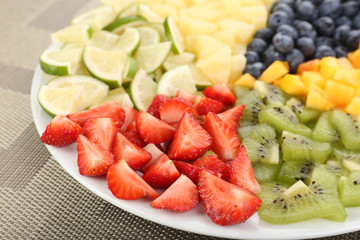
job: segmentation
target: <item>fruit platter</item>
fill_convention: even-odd
[[[360,1],[320,0],[159,0],[146,1],[126,0],[100,0],[98,7],[75,17],[68,26],[53,33],[51,46],[42,53],[32,82],[31,103],[34,120],[41,140],[61,166],[77,181],[100,197],[124,210],[143,218],[171,227],[191,232],[217,237],[249,239],[290,239],[324,237],[360,230]]]

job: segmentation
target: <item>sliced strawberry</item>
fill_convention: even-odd
[[[198,184],[198,180],[200,171],[202,170],[200,167],[194,166],[191,164],[186,162],[174,160],[174,164],[180,173],[185,175],[189,178],[191,179],[194,184]]]
[[[99,145],[103,148],[109,151],[111,151],[114,138],[117,132],[117,128],[116,124],[114,120],[110,118],[94,118],[87,120],[88,121],[84,124],[83,131],[83,135],[86,137],[91,141]]]
[[[213,139],[212,150],[218,155],[220,159],[226,162],[234,159],[238,152],[241,143],[235,131],[233,131],[229,125],[223,121],[215,114],[210,112],[206,116],[205,120],[204,127]]]
[[[124,123],[121,127],[121,132],[125,132],[130,123],[133,123],[135,121],[137,112],[134,108],[130,107],[122,107],[125,112],[125,119]]]
[[[125,131],[133,131],[136,130],[134,131],[138,130],[136,128],[136,121],[132,121],[134,122],[132,122],[129,124],[128,125]],[[135,119],[136,120],[136,116]]]
[[[123,134],[125,137],[133,143],[142,148],[145,146],[146,146],[146,144],[142,139],[136,129],[135,130],[125,131]]]
[[[161,164],[170,160],[170,159],[166,154],[162,153],[161,155],[156,158],[155,157],[151,159],[148,163],[141,168],[142,171],[145,172],[147,171],[152,167],[156,165],[157,165]]]
[[[156,118],[150,114],[143,111],[141,111],[137,114],[136,119],[136,127],[142,139],[147,143],[152,143],[159,144],[165,141],[172,139],[175,133],[175,128],[160,120]]]
[[[156,145],[152,144],[148,144],[144,147],[143,148],[144,150],[151,154],[152,158],[151,159],[146,165],[141,168],[141,171],[145,172],[147,170],[157,161],[160,156],[165,155],[167,157],[164,153],[164,152],[159,149]],[[169,158],[166,160],[170,160]]]
[[[114,101],[110,101],[98,107],[83,111],[67,115],[68,118],[81,126],[83,126],[88,119],[93,118],[104,118],[106,117],[113,118],[115,121],[119,130],[120,130],[125,120],[125,111]]]
[[[109,188],[115,197],[128,200],[141,198],[142,197],[147,197],[151,199],[157,198],[160,195],[150,186],[132,169],[128,166],[125,160],[122,160],[117,163],[113,164],[110,168],[107,175],[108,185]]]
[[[234,184],[238,186],[242,187],[256,194],[262,191],[261,190],[261,189],[256,179],[255,180],[253,169],[250,161],[248,155],[244,146],[241,146],[241,147],[236,158],[232,161],[228,163],[230,168],[229,181]]]
[[[72,143],[75,142],[78,136],[82,132],[82,128],[78,125],[64,116],[62,115],[57,115],[48,125],[40,138],[43,143],[54,146],[64,146]]]
[[[176,132],[173,140],[168,150],[168,154],[170,158],[176,160],[191,161],[196,159],[201,156],[210,148],[212,141],[211,137],[201,126],[189,113],[185,113],[182,118],[179,126]]]
[[[217,158],[213,155],[206,155],[193,162],[192,164],[197,167],[206,169],[210,170],[215,173],[215,175],[224,179],[224,180],[228,180],[229,178],[229,174],[230,170],[229,168],[224,162]]]
[[[155,96],[150,106],[148,107],[147,112],[157,118],[160,118],[159,107],[164,103],[170,99],[168,96],[161,94],[159,94]]]
[[[184,113],[185,112],[196,114],[194,108],[193,110],[192,104],[185,100],[184,99],[175,97],[162,104],[159,108],[160,118],[163,121],[173,126],[175,124],[179,123],[180,120]]]
[[[204,170],[199,173],[199,182],[198,186],[201,200],[206,210],[206,212],[213,222],[220,225],[232,225],[244,222],[256,212],[260,208],[262,201],[254,194],[247,190],[227,182],[220,178],[215,176]]]
[[[243,112],[245,108],[245,105],[240,105],[230,109],[219,114],[217,116],[225,122],[229,124],[234,131],[238,131],[237,130],[239,126],[238,122],[242,116]]]
[[[220,83],[211,86],[204,89],[203,94],[207,97],[214,99],[223,103],[226,105],[230,106],[235,104],[236,99],[234,94],[230,88],[226,83]]]
[[[150,203],[151,206],[158,209],[165,209],[177,212],[184,212],[190,210],[195,207],[198,203],[199,199],[199,195],[197,186],[187,177],[185,175],[181,175],[170,187],[163,192],[160,196]]]
[[[114,158],[111,152],[102,148],[101,146],[92,142],[84,136],[80,134],[77,139],[77,148],[78,156],[77,161],[79,169],[80,174],[83,175],[95,176],[99,176],[103,175],[107,173],[108,169],[114,162]]]
[[[199,97],[192,94],[182,90],[178,90],[177,93],[176,97],[184,99],[194,104],[196,100]]]
[[[142,178],[153,187],[166,188],[170,186],[173,183],[180,177],[180,173],[179,172],[175,166],[172,160],[168,160],[168,161],[161,163],[155,164],[148,169],[144,174]]]
[[[219,113],[225,110],[226,107],[225,106],[222,102],[206,97],[201,97],[200,101],[196,104],[196,109],[199,115],[205,115],[209,112]]]
[[[115,157],[116,161],[121,161],[123,158],[132,169],[137,170],[144,166],[146,164],[151,160],[151,154],[147,152],[129,140],[122,134],[118,132],[115,137],[114,143],[113,146],[112,151]]]

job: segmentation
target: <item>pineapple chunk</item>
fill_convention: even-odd
[[[344,57],[340,57],[342,58],[338,58],[339,63],[341,67],[341,68],[348,69],[354,69],[354,67],[348,58]]]
[[[179,17],[179,27],[181,31],[184,35],[197,34],[210,34],[214,33],[217,29],[217,24],[208,22],[206,21],[187,16],[183,15]]]
[[[317,109],[323,111],[328,111],[334,108],[333,104],[330,101],[326,93],[320,88],[315,84],[311,84],[309,93],[308,93],[306,101],[306,105],[307,107]]]
[[[325,85],[324,89],[331,101],[335,106],[347,106],[353,97],[355,92],[355,89],[345,84],[340,83],[332,80],[328,80]]]
[[[290,74],[286,74],[282,80],[279,87],[287,93],[293,95],[302,95],[306,94],[306,90],[304,85],[302,81],[301,80],[299,75]]]
[[[184,16],[188,16],[194,18],[209,22],[217,23],[221,18],[224,18],[229,16],[228,12],[222,4],[221,2],[216,2],[212,3],[204,4],[200,6],[195,6],[188,8],[180,10],[180,15]]]
[[[275,61],[263,72],[259,78],[259,80],[261,80],[268,83],[271,83],[276,80],[282,77],[286,74],[289,73],[289,66],[287,62],[277,61]]]
[[[253,18],[256,17],[265,17],[267,20],[268,14],[267,8],[263,5],[254,5],[256,6],[252,6],[242,7],[239,13],[238,14],[244,18],[244,20],[251,23]]]
[[[348,113],[356,115],[360,115],[360,98],[359,96],[355,96],[351,101],[347,107],[346,107],[345,111]]]
[[[241,6],[251,6],[264,5],[263,1],[261,0],[237,0],[240,2]]]
[[[231,68],[230,72],[229,81],[231,83],[238,79],[242,74],[246,66],[246,56],[245,58],[244,54],[237,54],[239,55],[235,55],[231,56]]]
[[[237,0],[222,0],[222,2],[226,10],[227,10],[230,15],[234,16],[238,15],[240,11],[242,6],[240,2]]]
[[[233,85],[236,86],[244,86],[250,88],[254,88],[254,84],[256,80],[253,76],[248,73],[246,73],[240,77]]]
[[[337,59],[338,58],[332,57],[325,57],[320,60],[320,73],[326,78],[332,78],[333,75],[338,68],[340,68],[340,65]]]
[[[225,44],[229,45],[231,48],[235,45],[236,41],[236,29],[227,28],[229,29],[225,29],[219,30],[212,35],[214,38],[220,41]]]
[[[314,71],[318,72],[320,68],[320,60],[316,59],[314,59],[300,64],[297,69],[297,74],[301,74],[306,71]]]
[[[343,83],[348,84],[355,87],[359,87],[360,85],[360,70],[356,69],[337,69],[334,74],[333,77],[333,79]]]
[[[234,55],[241,54],[245,54],[247,49],[247,46],[244,44],[235,44],[232,48],[232,49]]]
[[[348,57],[347,55],[348,58],[355,68],[360,68],[360,49],[357,49],[357,50],[351,53],[348,53]]]
[[[265,28],[267,24],[267,18],[268,20],[267,16],[261,16],[257,17],[252,17],[251,19],[251,23],[253,23],[255,27],[255,31],[259,30],[260,29]]]
[[[173,6],[174,7],[179,10],[187,7],[187,5],[185,1],[183,0],[166,0],[165,3],[167,5]],[[151,2],[153,0],[149,1]]]
[[[236,39],[238,43],[246,43],[246,44],[250,42],[255,32],[255,27],[257,27],[253,24],[242,21],[240,21],[232,19],[221,19],[219,23],[220,29],[231,29],[232,31],[236,31]]]
[[[211,56],[217,52],[225,46],[224,44],[212,37],[207,35],[190,35],[185,38],[186,45],[186,49],[191,52],[195,53],[198,59],[203,59],[207,58]]]
[[[317,85],[321,88],[324,88],[326,81],[326,80],[319,72],[311,71],[306,71],[301,74],[301,79],[307,89],[310,87],[311,83],[313,83]]]

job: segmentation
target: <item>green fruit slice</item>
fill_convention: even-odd
[[[155,44],[139,47],[138,49],[135,57],[138,63],[139,68],[144,70],[147,73],[153,72],[161,66],[167,57],[170,52],[171,47],[171,43],[169,42],[164,42],[156,44]]]
[[[124,85],[132,81],[134,78],[137,71],[137,62],[134,58],[130,57],[129,58],[126,67],[126,71],[124,71],[123,80],[123,85]]]
[[[169,70],[173,68],[181,65],[193,63],[195,60],[195,55],[192,53],[186,52],[184,52],[178,55],[170,54],[169,55],[163,65],[163,67],[166,69],[164,70]],[[195,65],[194,67],[196,67]]]
[[[119,18],[114,21],[105,27],[104,30],[110,31],[117,34],[121,34],[126,28],[130,27],[134,27],[142,25],[146,23],[147,21],[144,17],[140,16],[126,16],[128,17]]]
[[[184,52],[185,47],[185,43],[184,38],[179,29],[173,20],[174,19],[170,16],[169,16],[165,19],[164,23],[164,27],[166,36],[168,40],[172,42],[172,50],[174,54],[179,54],[183,52]]]
[[[139,46],[143,46],[155,44],[160,42],[160,36],[159,32],[155,29],[151,27],[147,26],[143,26],[137,28],[140,33],[141,40]]]
[[[101,105],[105,103],[110,101],[114,101],[118,103],[119,106],[126,107],[132,107],[134,106],[127,92],[121,87],[109,91],[108,95],[103,98],[98,98],[101,100],[99,100],[88,108],[93,108]]]
[[[89,24],[94,31],[98,31],[102,29],[109,24],[115,19],[116,15],[115,11],[114,10],[111,6],[102,6],[85,13],[78,16],[72,20],[72,24]]]
[[[130,88],[130,95],[133,102],[137,110],[147,110],[156,94],[157,94],[156,89],[157,91],[157,83],[153,81],[151,77],[147,75],[145,71],[141,70],[139,70],[136,74],[134,79],[131,83]]]
[[[86,44],[92,46],[106,50],[111,50],[119,39],[119,36],[116,34],[106,31],[96,31],[98,32],[94,32],[92,37],[90,41]]]
[[[59,30],[51,35],[52,40],[53,42],[72,43],[80,43],[87,42],[92,36],[93,31],[92,30],[91,26],[87,24],[79,24],[75,25],[72,25]]]
[[[135,28],[129,27],[125,29],[125,30],[119,37],[118,41],[114,44],[113,49],[121,49],[127,53],[127,54],[132,55],[134,54],[139,45],[141,40],[141,36],[139,31]]]

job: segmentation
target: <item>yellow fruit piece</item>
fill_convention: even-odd
[[[240,11],[242,6],[240,2],[241,1],[235,0],[222,0],[223,5],[230,15],[234,16],[238,15]]]
[[[302,95],[306,94],[306,90],[304,85],[302,81],[301,80],[299,75],[290,74],[286,74],[283,78],[280,84],[280,88],[286,92],[287,93],[293,95]]]
[[[345,84],[340,83],[332,80],[328,80],[325,85],[325,86],[324,90],[329,97],[332,103],[336,106],[344,106],[348,105],[351,100],[354,96],[355,90],[354,88]]]
[[[326,78],[332,78],[333,75],[336,70],[336,69],[340,68],[340,65],[337,59],[338,58],[332,57],[325,57],[320,60],[320,73]]]
[[[264,4],[262,0],[237,0],[240,2],[241,6],[251,6],[262,5]]]
[[[326,81],[326,80],[319,72],[311,71],[306,71],[301,74],[301,79],[307,89],[310,87],[311,83],[313,83],[320,87],[320,88],[324,88]]]
[[[211,56],[217,52],[225,46],[223,43],[210,36],[206,35],[190,35],[185,38],[185,42],[187,51],[189,51],[195,53],[198,59],[203,59],[207,58]]]
[[[274,85],[278,87],[280,87],[281,83],[283,79],[283,77],[279,79],[278,79],[271,83]]]
[[[360,115],[360,98],[359,96],[355,96],[351,101],[347,107],[346,107],[345,111],[348,113],[356,115]]]
[[[257,6],[252,6],[242,7],[239,13],[239,15],[243,17],[245,21],[246,21],[251,23],[253,18],[256,17],[263,17],[267,18],[268,17],[268,13],[267,8],[263,5],[255,5]],[[244,6],[243,4],[242,6]]]
[[[337,59],[339,60],[338,61],[341,67],[341,68],[348,69],[354,69],[354,67],[348,58],[342,57]]]
[[[232,52],[234,55],[239,54],[245,54],[246,52],[247,46],[244,44],[235,44],[232,48]]]
[[[167,5],[173,6],[174,7],[179,10],[187,7],[187,5],[185,1],[183,0],[166,0],[165,3]],[[151,2],[153,0],[149,1]]]
[[[286,74],[289,73],[289,66],[287,62],[277,61],[275,61],[263,72],[259,78],[259,80],[266,81],[264,82],[270,83],[282,77]]]
[[[360,68],[360,49],[357,50],[351,53],[348,53],[348,57],[347,55],[348,58],[355,68]]]
[[[360,70],[356,69],[337,69],[334,74],[333,77],[333,79],[343,83],[348,84],[355,87],[359,87],[360,85]]]
[[[231,48],[235,45],[236,41],[236,29],[227,28],[229,29],[224,29],[216,31],[212,36],[216,39],[220,41],[225,44],[229,45]]]
[[[332,109],[334,107],[326,95],[326,94],[322,89],[318,88],[314,88],[310,90],[307,96],[306,103],[306,105],[307,107],[317,109],[323,111],[328,111]]]
[[[240,77],[233,85],[234,86],[244,86],[249,88],[253,88],[254,86],[254,84],[256,80],[253,76],[248,73],[246,73]]]
[[[172,17],[177,24],[179,17],[177,11],[177,9],[173,6],[165,4],[159,4],[155,3],[149,5],[150,10],[154,12],[160,16],[165,19],[168,16],[172,16]]]
[[[260,16],[258,17],[252,17],[250,22],[254,24],[255,28],[255,32],[256,31],[260,29],[265,28],[267,24],[267,18],[268,20],[267,16]]]
[[[360,98],[360,88],[357,88],[355,94],[355,96],[359,96]]]
[[[210,34],[214,33],[217,29],[217,24],[213,23],[187,16],[180,16],[179,21],[179,27],[182,33],[186,35],[193,34]]]
[[[245,54],[240,54],[236,55],[232,55],[231,58],[231,68],[230,72],[229,81],[230,83],[233,82],[239,78],[244,70],[246,66],[246,57],[243,55]]]
[[[231,30],[236,32],[236,37],[237,43],[245,43],[247,44],[252,38],[255,32],[255,28],[256,26],[254,24],[232,19],[221,19],[219,22],[220,29],[231,29]]]
[[[187,16],[198,19],[208,22],[212,22],[216,24],[219,20],[223,18],[228,17],[228,12],[225,8],[221,2],[216,1],[216,2],[211,3],[203,4],[200,6],[195,6],[188,8],[180,10],[180,15],[183,16]]]

